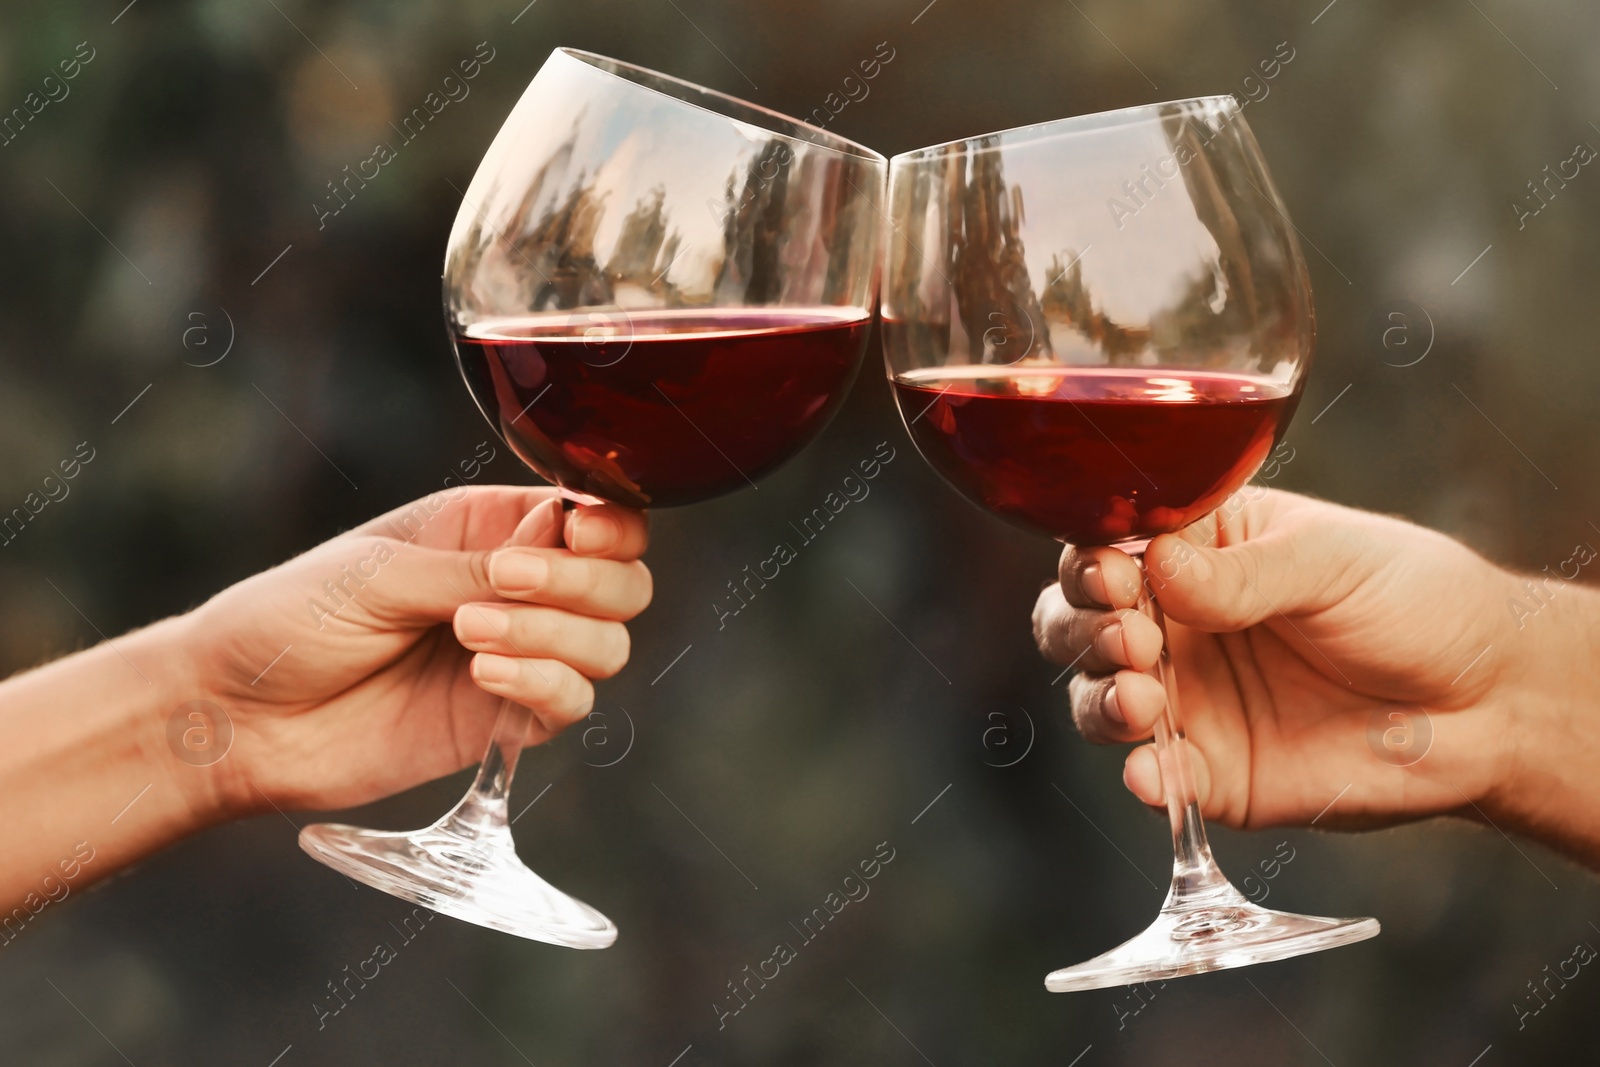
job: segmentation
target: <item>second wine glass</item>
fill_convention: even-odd
[[[959,492],[1015,525],[1075,545],[1116,545],[1140,562],[1151,537],[1180,531],[1218,508],[1256,472],[1284,432],[1298,401],[1314,340],[1309,282],[1295,233],[1237,103],[1228,96],[1138,107],[994,133],[898,155],[890,162],[890,237],[883,300],[883,335],[888,369],[903,419],[920,452]],[[1168,695],[1155,735],[1175,854],[1172,883],[1156,921],[1143,933],[1096,958],[1049,974],[1046,988],[1067,991],[1128,984],[1279,959],[1358,941],[1378,933],[1376,920],[1322,918],[1264,909],[1248,901],[1222,875],[1207,843],[1171,663],[1164,648],[1154,673]],[[1146,588],[1139,609],[1161,624],[1161,612]]]

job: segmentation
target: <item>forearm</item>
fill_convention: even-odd
[[[219,805],[212,803],[208,771],[181,761],[167,743],[167,718],[198,692],[189,677],[182,618],[169,620],[0,682],[0,797],[5,798],[6,818],[0,822],[0,940],[8,941],[44,906],[222,817]]]
[[[1501,691],[1508,725],[1501,784],[1487,800],[1487,814],[1496,824],[1535,837],[1600,870],[1600,591],[1564,582],[1536,613],[1519,618],[1509,652],[1520,663],[1517,679]]]

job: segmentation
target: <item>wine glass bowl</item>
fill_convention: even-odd
[[[890,162],[889,227],[881,312],[886,366],[902,418],[920,453],[966,498],[1016,526],[1075,545],[1116,545],[1140,562],[1151,537],[1181,531],[1213,511],[1252,477],[1285,432],[1312,356],[1314,328],[1309,279],[1294,229],[1236,100],[1213,97],[1142,106],[968,138],[895,156]],[[1372,937],[1377,921],[1295,915],[1256,907],[1228,883],[1211,854],[1198,804],[1170,659],[1165,649],[1153,673],[1168,694],[1155,736],[1175,855],[1172,885],[1156,921],[1141,934],[1099,957],[1049,974],[1046,988],[1067,991],[1121,985],[1285,958]],[[1138,609],[1163,623],[1147,582]]]
[[[872,316],[885,161],[876,153],[787,117],[655,72],[573,49],[557,49],[519,102],[467,189],[450,238],[444,275],[447,315],[462,373],[485,415],[525,463],[557,485],[639,508],[690,504],[752,484],[810,442],[836,412],[860,364]]]
[[[1181,529],[1217,505],[1253,475],[1292,416],[1312,350],[1313,322],[1305,262],[1253,136],[1231,96],[1129,108],[955,141],[893,157],[882,318],[885,355],[903,415],[920,451],[961,493],[1019,526],[1076,544],[1130,542]]]
[[[558,48],[541,68],[498,133],[470,183],[450,234],[443,276],[445,312],[459,367],[481,410],[518,456],[572,499],[598,497],[635,508],[686,504],[749,486],[804,447],[836,412],[861,362],[875,301],[886,160],[874,152],[793,119],[656,72],[576,50]],[[548,884],[518,859],[507,818],[510,785],[531,720],[528,709],[506,700],[476,778],[461,802],[434,825],[412,832],[385,832],[334,824],[308,825],[299,838],[305,851],[351,878],[455,917],[532,939],[578,948],[604,948],[618,933],[606,916]]]

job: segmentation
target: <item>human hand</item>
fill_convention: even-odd
[[[594,680],[620,671],[630,652],[625,622],[644,609],[651,597],[650,573],[639,559],[649,540],[645,515],[608,504],[580,507],[564,516],[556,489],[486,485],[436,494],[366,523],[286,563],[227,589],[182,620],[195,695],[221,706],[233,722],[231,751],[206,771],[202,799],[231,814],[276,806],[327,809],[359,805],[458,770],[481,758],[503,696],[533,711],[528,745],[548,740],[592,710]]]
[[[1515,774],[1514,706],[1505,699],[1534,667],[1506,601],[1523,593],[1513,577],[1444,535],[1401,521],[1278,491],[1249,490],[1185,531],[1153,539],[1144,555],[1150,585],[1167,619],[1167,633],[1202,814],[1230,826],[1251,828],[1312,821],[1347,788],[1319,825],[1350,828],[1387,824],[1439,813],[1500,806]],[[1047,658],[1082,669],[1068,686],[1075,720],[1084,737],[1101,744],[1149,739],[1166,702],[1163,686],[1147,672],[1156,664],[1163,640],[1155,621],[1138,611],[1141,569],[1118,548],[1067,548],[1060,562],[1058,581],[1041,593],[1034,612],[1035,637]],[[1155,746],[1142,745],[1127,756],[1124,784],[1147,805],[1165,805]],[[1433,732],[1425,757],[1403,767],[1379,757],[1384,730],[1418,724],[1418,712]]]

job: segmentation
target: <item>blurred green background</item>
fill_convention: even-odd
[[[14,108],[75,53],[93,57],[0,152],[0,507],[19,503],[81,441],[96,451],[70,490],[0,551],[0,664],[15,671],[95,640],[95,627],[112,634],[171,613],[397,503],[433,490],[491,434],[460,383],[441,323],[438,280],[447,229],[481,152],[549,50],[569,44],[654,67],[795,115],[811,113],[886,41],[895,57],[829,127],[888,153],[1029,121],[1196,94],[1238,93],[1306,242],[1319,310],[1319,353],[1279,484],[1446,529],[1497,560],[1537,571],[1597,537],[1594,317],[1600,177],[1586,169],[1520,229],[1512,202],[1581,140],[1600,146],[1600,8],[1572,0],[1000,2],[739,4],[718,0],[375,2],[97,0],[84,6],[18,0],[0,12],[0,107]],[[1381,918],[1380,939],[1327,954],[1168,984],[1135,1015],[1123,992],[1046,995],[1042,977],[1142,929],[1162,899],[1169,856],[1164,824],[1122,792],[1119,752],[1094,750],[1072,735],[1056,673],[1033,652],[1028,613],[1057,553],[965,505],[913,453],[893,412],[874,345],[845,412],[814,447],[755,491],[655,517],[656,605],[637,622],[633,665],[601,690],[602,720],[524,758],[513,809],[540,798],[515,829],[530,864],[618,920],[623,937],[606,953],[573,953],[438,919],[320,1030],[313,1004],[407,913],[401,902],[350,884],[297,851],[293,812],[217,828],[61,905],[0,952],[0,1059],[27,1064],[938,1064],[1497,1064],[1593,1062],[1600,979],[1584,973],[1519,1031],[1524,984],[1599,934],[1595,879],[1540,848],[1484,828],[1438,822],[1353,837],[1293,831],[1214,835],[1223,866],[1239,883],[1268,865],[1272,906]],[[797,562],[719,633],[711,602],[884,440],[897,458]],[[313,202],[482,41],[496,59],[357,199],[319,233]],[[812,944],[790,929],[883,841],[896,857]],[[460,775],[358,812],[354,821],[402,829],[433,820],[465,787]],[[785,939],[800,956],[720,1030],[713,1004]],[[1286,41],[1295,57],[1266,82],[1257,67]],[[488,476],[525,479],[503,446]]]

